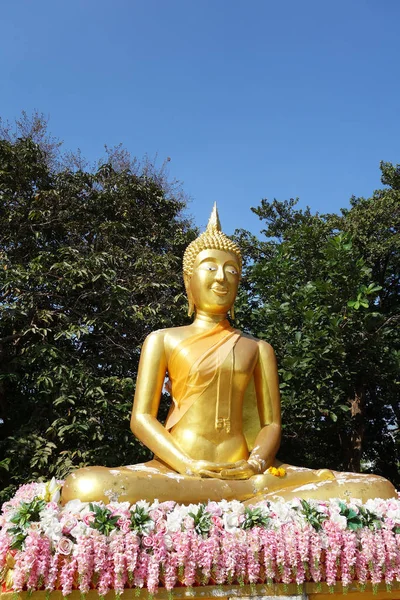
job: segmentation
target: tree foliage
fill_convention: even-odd
[[[321,215],[298,209],[295,200],[269,202],[265,199],[254,211],[264,223],[264,240],[259,240],[244,230],[236,233],[247,258],[239,315],[241,326],[260,338],[268,340],[277,352],[281,383],[284,431],[280,457],[295,464],[317,467],[325,466],[344,470],[377,472],[399,484],[400,417],[399,392],[400,341],[399,330],[400,311],[399,302],[400,246],[399,233],[400,211],[400,168],[384,162],[381,166],[382,181],[387,187],[375,192],[371,198],[352,198],[350,208],[337,215]]]
[[[129,419],[141,345],[146,335],[155,329],[183,323],[185,302],[181,274],[182,253],[195,234],[184,215],[185,199],[175,196],[148,169],[141,173],[133,172],[125,154],[123,169],[114,152],[109,161],[94,170],[56,168],[43,149],[30,138],[4,139],[0,143],[0,455],[5,458],[0,462],[0,489],[4,489],[4,497],[18,484],[40,477],[64,477],[72,468],[90,464],[114,465],[134,463],[146,457],[146,451],[129,431]]]

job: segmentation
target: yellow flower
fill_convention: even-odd
[[[284,477],[286,474],[286,472],[284,468],[280,467],[279,468],[273,467],[269,467],[268,472],[272,475],[278,477]]]

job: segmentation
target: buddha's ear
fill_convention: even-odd
[[[232,305],[232,307],[230,309],[230,316],[233,321],[235,318],[234,305]]]
[[[188,300],[188,316],[191,317],[195,309],[194,301],[193,298],[190,287],[190,277],[188,274],[184,273],[183,278],[184,276],[184,282],[186,290],[186,292]]]

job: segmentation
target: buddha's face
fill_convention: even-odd
[[[236,297],[240,275],[240,270],[238,262],[234,254],[227,251],[206,249],[202,251],[197,255],[189,285],[194,304],[196,309],[213,314],[223,314],[227,313],[234,303]]]

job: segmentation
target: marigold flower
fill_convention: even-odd
[[[286,474],[286,472],[284,468],[280,467],[278,468],[270,466],[267,472],[274,476],[279,477],[284,477]]]

